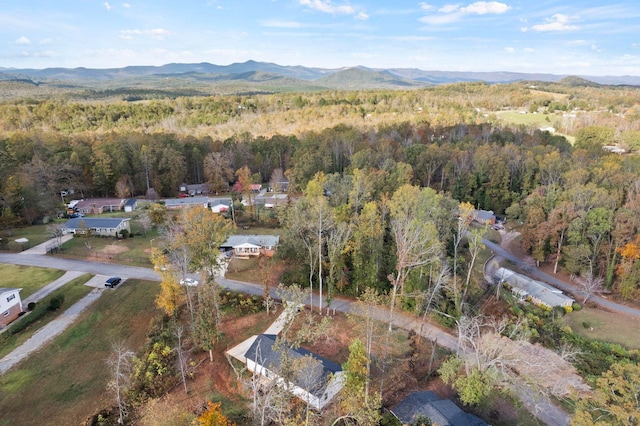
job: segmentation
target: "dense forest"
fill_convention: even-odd
[[[463,83],[420,90],[396,91],[328,92],[250,96],[183,97],[151,101],[11,100],[0,105],[0,164],[1,224],[5,228],[62,212],[65,191],[75,191],[74,198],[98,196],[174,197],[181,183],[208,183],[213,193],[226,193],[237,178],[239,169],[247,167],[255,184],[287,179],[293,192],[302,191],[319,171],[326,175],[324,184],[335,207],[352,202],[353,191],[361,192],[354,208],[358,213],[367,201],[388,198],[403,184],[429,187],[456,200],[521,221],[524,247],[539,261],[550,260],[563,263],[571,273],[603,277],[610,287],[618,270],[621,293],[630,299],[639,285],[633,277],[640,190],[637,183],[640,163],[638,155],[614,155],[602,149],[603,145],[618,145],[631,152],[640,147],[640,124],[636,88],[585,87],[547,83],[495,85]],[[499,119],[499,111],[507,109],[542,114],[560,133],[551,133],[532,126],[510,124]]]

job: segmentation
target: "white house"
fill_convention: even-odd
[[[226,242],[219,247],[227,252],[233,250],[234,255],[244,258],[263,255],[270,256],[274,254],[279,242],[279,236],[273,235],[233,235],[228,238]]]
[[[70,233],[75,234],[83,234],[90,232],[95,235],[116,237],[124,230],[131,232],[129,222],[131,218],[90,218],[82,217],[68,220],[62,227],[62,233],[66,234]]]
[[[4,327],[12,321],[19,317],[20,313],[23,312],[21,299],[19,294],[22,289],[20,288],[0,288],[0,328]]]
[[[255,340],[245,355],[248,370],[265,377],[270,380],[277,380],[279,385],[285,386],[296,396],[304,401],[316,410],[320,410],[325,407],[342,388],[346,378],[346,374],[340,366],[313,353],[302,348],[296,349],[284,348],[279,350],[274,347],[276,340],[276,335],[270,334],[262,334],[257,336]],[[286,359],[295,365],[293,376],[287,380],[280,376],[282,355],[282,351],[286,351]]]

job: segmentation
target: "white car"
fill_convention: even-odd
[[[199,281],[191,278],[185,278],[180,280],[180,285],[193,286],[197,286],[199,283]]]

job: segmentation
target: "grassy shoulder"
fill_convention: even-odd
[[[80,316],[76,322],[51,343],[5,374],[0,381],[0,410],[3,414],[0,425],[19,424],[39,424],[58,425],[81,424],[93,413],[112,404],[113,398],[105,389],[110,376],[106,363],[114,341],[124,341],[127,347],[134,351],[143,347],[149,327],[149,320],[156,311],[154,300],[159,288],[157,283],[135,280],[129,280],[115,291],[104,292],[102,296]]]
[[[0,276],[2,276],[2,287],[13,288],[22,288],[20,295],[21,299],[23,300],[41,288],[64,275],[65,271],[56,269],[35,267],[7,264],[0,264]]]
[[[42,316],[36,321],[28,326],[23,330],[16,334],[12,334],[11,330],[15,327],[19,326],[22,321],[31,321],[30,316],[36,313],[29,313],[21,317],[12,323],[7,331],[0,335],[0,358],[5,356],[17,347],[26,341],[41,328],[58,317],[68,308],[90,292],[93,288],[83,285],[91,278],[91,274],[85,274],[71,281],[37,303],[36,309],[44,311]],[[47,308],[52,299],[60,297],[63,294],[64,300],[60,308],[54,311],[48,311]]]
[[[157,230],[152,230],[145,236],[136,236],[123,239],[119,239],[111,237],[99,237],[95,236],[89,237],[75,237],[64,243],[62,252],[55,254],[57,256],[79,258],[90,260],[95,260],[105,262],[114,262],[133,266],[152,267],[149,258],[154,241],[158,236]]]
[[[633,318],[599,309],[584,306],[580,311],[575,311],[568,315],[565,315],[562,319],[563,324],[569,326],[574,333],[586,338],[605,342],[618,344],[629,349],[640,349],[640,335],[634,325],[638,320]]]

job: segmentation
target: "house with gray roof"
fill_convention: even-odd
[[[341,366],[303,348],[294,349],[276,343],[277,336],[273,334],[259,334],[245,354],[248,370],[269,380],[276,380],[278,384],[285,387],[316,410],[324,408],[343,387],[346,373],[342,370]],[[290,372],[287,377],[283,377],[285,370]],[[282,367],[286,361],[287,369]]]
[[[539,281],[505,268],[498,268],[494,274],[494,278],[496,278],[500,284],[505,283],[511,287],[512,293],[522,301],[529,299],[537,305],[542,305],[551,308],[558,306],[565,307],[570,307],[574,303],[574,299],[566,295],[560,290],[546,283]]]
[[[63,234],[89,234],[103,236],[108,236],[117,237],[123,230],[127,230],[130,234],[130,218],[94,218],[81,217],[69,219],[61,228]]]
[[[208,209],[209,205],[209,198],[204,196],[198,197],[173,198],[165,200],[165,207],[168,209],[176,209],[189,207],[196,206],[202,206]]]
[[[127,200],[118,198],[96,198],[92,199],[83,199],[76,202],[70,203],[70,208],[72,208],[74,212],[85,214],[100,214],[107,212],[122,211],[123,207]]]
[[[432,424],[440,426],[489,426],[486,422],[474,415],[464,411],[449,399],[440,399],[433,391],[418,391],[411,394],[390,409],[391,413],[404,425],[410,424],[422,415],[431,420]]]
[[[263,255],[270,256],[274,254],[278,244],[279,244],[279,236],[275,235],[232,235],[221,245],[221,249],[226,252],[233,251],[233,254],[241,258],[246,258]]]

